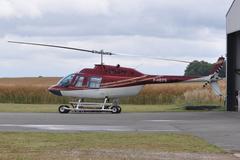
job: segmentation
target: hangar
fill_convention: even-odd
[[[239,95],[236,93],[240,93],[240,17],[239,19],[240,13],[240,0],[234,0],[226,16],[226,22],[227,42],[227,111],[236,111],[240,110],[238,107],[236,96]]]

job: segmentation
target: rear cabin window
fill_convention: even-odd
[[[88,87],[91,88],[100,88],[101,83],[102,79],[103,78],[97,77],[91,77],[89,80]]]
[[[85,77],[79,76],[76,78],[75,87],[82,87],[83,86],[83,82],[84,78]]]

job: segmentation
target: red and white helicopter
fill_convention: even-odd
[[[219,73],[223,66],[224,62],[224,57],[220,57],[212,69],[210,75],[202,77],[177,76],[167,75],[150,75],[144,74],[132,68],[122,67],[119,65],[114,66],[108,65],[103,64],[103,56],[106,55],[137,56],[133,55],[120,54],[108,52],[83,49],[71,47],[38,43],[34,43],[13,41],[7,41],[13,43],[51,47],[74,50],[79,51],[87,52],[101,55],[101,64],[97,64],[94,68],[85,68],[80,71],[76,73],[71,74],[61,79],[57,84],[50,87],[47,89],[53,94],[59,96],[65,96],[79,98],[78,102],[70,102],[71,106],[66,105],[62,105],[58,108],[60,113],[67,113],[70,111],[80,112],[89,111],[110,112],[115,113],[121,113],[121,109],[118,98],[128,96],[135,96],[140,92],[144,85],[149,84],[169,83],[184,82],[204,82],[204,87],[209,83],[216,95],[222,96],[220,89],[217,83],[219,79]],[[81,101],[85,98],[104,99],[104,103],[90,103]],[[147,57],[162,60],[189,63],[191,63],[186,61],[161,58]],[[112,99],[112,103],[109,103],[109,99]]]

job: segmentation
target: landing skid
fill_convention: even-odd
[[[107,98],[105,98],[103,103],[83,102],[82,102],[81,98],[78,102],[69,102],[70,106],[66,105],[60,105],[58,109],[59,113],[65,114],[71,112],[110,112],[114,114],[121,113],[121,107],[119,105],[118,99],[114,99],[112,103],[108,103],[109,99]]]

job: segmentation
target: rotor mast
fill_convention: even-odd
[[[103,65],[103,55],[104,51],[102,50],[100,50],[101,58],[101,65]]]

